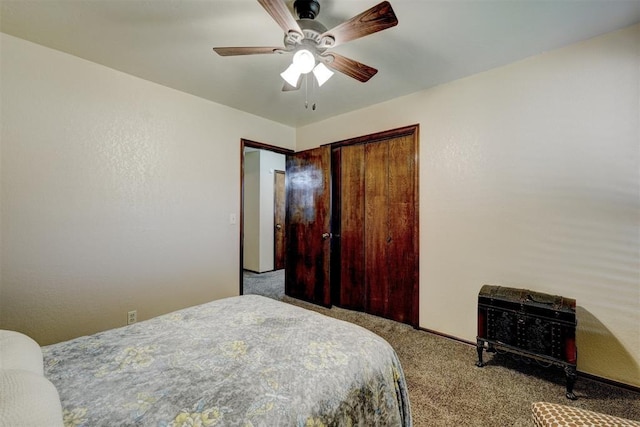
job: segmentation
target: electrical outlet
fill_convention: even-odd
[[[137,310],[132,310],[127,313],[127,324],[129,325],[137,322]]]

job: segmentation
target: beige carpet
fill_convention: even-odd
[[[282,300],[284,296],[285,269],[262,273],[258,273],[245,270],[243,272],[243,294],[255,294],[264,296],[278,300]]]
[[[507,355],[496,357],[485,354],[486,367],[476,368],[477,353],[474,346],[415,329],[410,326],[362,313],[337,308],[327,309],[284,296],[284,301],[362,326],[385,338],[395,349],[402,363],[408,385],[413,417],[415,426],[533,426],[530,407],[533,401],[544,401],[558,403],[610,414],[616,416],[640,421],[640,394],[628,390],[594,381],[579,376],[574,389],[579,400],[571,401],[564,397],[565,383],[563,370],[553,368],[542,368],[536,365],[517,362]]]

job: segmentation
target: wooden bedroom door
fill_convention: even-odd
[[[287,255],[285,269],[285,291],[286,295],[320,305],[331,306],[330,277],[329,269],[331,234],[331,202],[330,198],[331,150],[328,145],[314,149],[300,152],[287,157],[286,168],[286,191],[287,195],[286,230],[286,245]]]

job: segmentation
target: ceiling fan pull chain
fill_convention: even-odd
[[[316,89],[316,79],[314,78],[312,78],[312,90],[311,88],[312,96],[312,102],[313,100],[312,106],[312,110],[315,111],[316,109],[315,95],[316,95],[318,91],[314,89]]]
[[[305,87],[305,109],[308,109],[308,75],[306,74],[304,75]]]

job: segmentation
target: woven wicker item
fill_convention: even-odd
[[[563,405],[544,402],[537,402],[532,404],[532,414],[535,427],[598,427],[602,426],[611,427],[640,427],[640,422],[625,419],[586,410]]]

